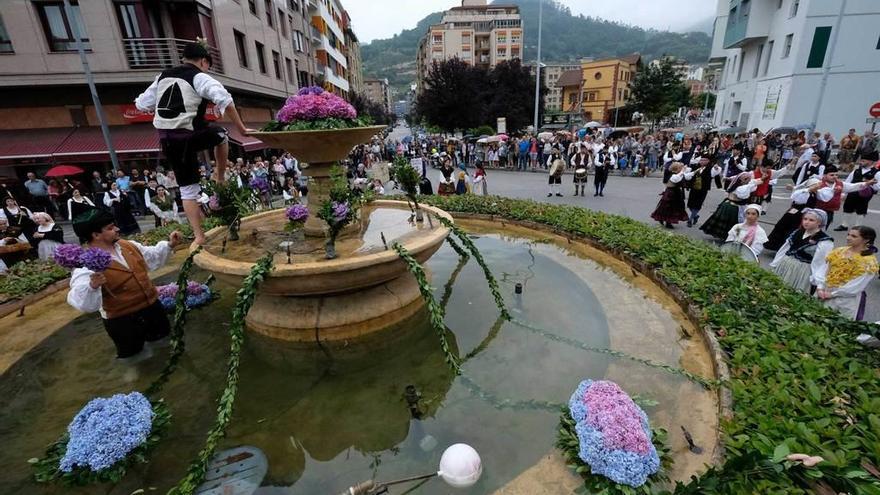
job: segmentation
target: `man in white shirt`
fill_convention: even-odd
[[[161,146],[176,175],[184,208],[195,237],[195,243],[204,244],[205,238],[201,225],[202,213],[197,201],[201,191],[198,156],[199,151],[213,148],[218,171],[216,177],[218,182],[224,182],[228,153],[228,141],[227,132],[223,127],[208,124],[204,117],[208,102],[213,102],[219,114],[228,114],[240,132],[245,135],[253,132],[243,124],[229,93],[218,81],[205,73],[212,66],[212,58],[206,47],[198,42],[185,45],[182,65],[163,71],[154,81],[135,101],[136,107],[141,111],[155,112],[153,123],[159,133]]]

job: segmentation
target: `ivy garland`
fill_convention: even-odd
[[[450,246],[457,254],[460,258],[466,261],[469,257],[469,254],[457,243],[454,240],[451,236],[447,236],[446,239],[447,242]]]
[[[171,495],[191,495],[203,481],[209,464],[216,450],[217,445],[224,436],[232,416],[234,403],[237,392],[240,355],[245,333],[245,318],[253,303],[260,284],[272,270],[273,254],[268,253],[257,261],[250,273],[244,280],[242,287],[238,290],[233,310],[232,323],[229,330],[230,340],[230,354],[227,364],[227,376],[225,388],[220,395],[216,421],[208,435],[204,446],[195,459],[191,462],[186,475],[179,483],[168,492]]]
[[[444,354],[446,362],[452,371],[457,375],[461,374],[460,366],[457,358],[450,350],[446,337],[447,330],[444,321],[445,315],[445,311],[443,307],[437,303],[433,296],[432,289],[423,268],[418,262],[401,244],[395,242],[392,247],[406,264],[409,270],[415,278],[422,296],[426,303],[428,309],[430,322],[438,336],[442,350]]]

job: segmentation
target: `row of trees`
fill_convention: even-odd
[[[681,108],[703,108],[707,103],[707,94],[692,95],[670,60],[663,58],[658,66],[646,65],[641,66],[629,86],[630,96],[625,106],[619,113],[628,119],[634,112],[639,112],[644,115],[645,122],[656,122],[675,113]],[[708,106],[714,109],[715,95],[710,94],[708,100]],[[623,118],[621,123],[628,123]]]
[[[383,105],[368,98],[364,94],[353,93],[350,97],[350,102],[359,116],[363,115],[367,115],[371,117],[375,125],[392,125],[397,119],[396,115],[387,111]]]
[[[498,63],[491,71],[477,67],[456,58],[440,62],[434,62],[425,81],[425,88],[416,100],[412,121],[425,123],[447,132],[487,126],[494,128],[499,117],[506,117],[508,131],[514,132],[524,128],[532,123],[534,112],[534,102],[535,78],[528,68],[522,65],[519,59]],[[539,109],[543,107],[544,91],[542,87]]]

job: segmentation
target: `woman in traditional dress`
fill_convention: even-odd
[[[667,228],[673,228],[673,225],[679,222],[687,221],[689,217],[685,209],[685,196],[683,188],[684,182],[687,178],[683,163],[675,162],[670,165],[669,170],[671,173],[656,208],[651,214],[651,218],[661,223]]]
[[[41,212],[34,214],[34,219],[38,225],[36,230],[33,235],[34,241],[36,245],[38,257],[42,260],[47,260],[52,258],[56,247],[64,243],[62,227],[57,225],[49,214]]]
[[[114,182],[110,184],[110,188],[104,196],[104,204],[111,210],[116,221],[116,225],[123,236],[140,232],[140,227],[131,212],[131,207],[126,193],[120,190],[117,184]]]
[[[149,208],[160,221],[162,226],[178,221],[178,208],[176,203],[170,195],[165,187],[159,186],[156,190],[156,196],[150,199]]]
[[[789,286],[805,293],[811,294],[818,281],[817,276],[820,272],[827,256],[834,247],[832,238],[822,230],[827,220],[827,215],[824,211],[813,208],[805,208],[802,213],[801,228],[793,232],[779,250],[770,265],[773,271]]]
[[[764,229],[758,223],[762,210],[761,206],[757,204],[751,204],[745,207],[745,221],[736,225],[729,230],[726,242],[730,243],[734,242],[743,244],[749,247],[757,257],[763,250],[763,245],[767,241],[768,237]]]
[[[816,278],[816,295],[827,306],[835,309],[848,318],[860,321],[864,314],[864,291],[869,284],[878,274],[877,250],[874,245],[876,233],[873,228],[865,226],[857,226],[850,229],[847,236],[847,246],[834,249],[825,257],[825,262],[818,271]]]
[[[95,207],[94,203],[87,197],[82,195],[79,189],[74,189],[71,198],[67,200],[68,220],[72,221],[75,217]]]
[[[456,190],[455,181],[453,177],[453,174],[455,170],[450,159],[445,159],[442,164],[440,170],[441,173],[438,185],[438,189],[437,194],[443,196],[455,194]]]
[[[459,171],[458,175],[458,179],[455,190],[455,195],[463,195],[471,192],[469,186],[467,173],[463,171]]]
[[[33,245],[33,234],[36,230],[36,223],[32,220],[33,213],[27,208],[19,205],[15,199],[7,197],[5,200],[5,205],[0,211],[0,215],[6,219],[8,225],[7,230],[19,232],[17,234],[23,234],[28,241]]]
[[[487,186],[487,175],[482,163],[476,164],[476,169],[474,173],[474,192],[476,192],[478,188],[480,192],[484,196],[488,195]]]
[[[759,179],[753,179],[751,172],[743,172],[734,178],[726,189],[728,196],[719,205],[715,211],[699,229],[720,240],[724,240],[732,227],[743,220],[741,209],[747,204],[753,192],[763,181]]]

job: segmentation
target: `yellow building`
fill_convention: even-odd
[[[556,85],[563,87],[563,111],[570,113],[581,113],[586,121],[596,120],[602,122],[609,122],[613,120],[612,109],[624,106],[630,95],[629,83],[634,79],[642,58],[637,53],[628,56],[583,62],[580,70],[564,72]]]

